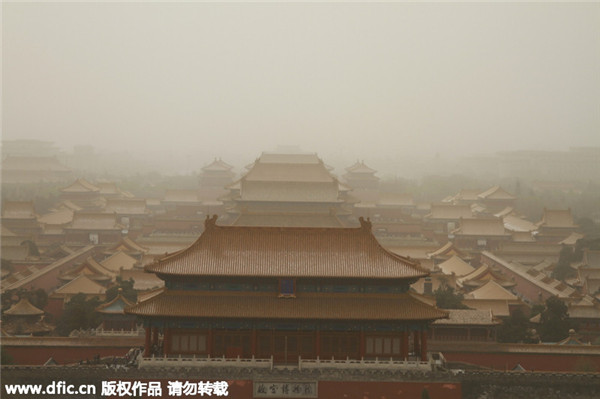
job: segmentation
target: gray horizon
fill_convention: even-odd
[[[567,150],[572,147],[600,145],[600,4],[400,3],[360,4],[284,3],[244,4],[162,3],[139,4],[3,3],[2,140],[33,139],[52,141],[62,148],[89,144],[102,150],[126,151],[141,157],[164,153],[183,157],[222,158],[230,163],[254,158],[281,145],[296,145],[305,151],[318,153],[322,159],[349,163],[361,158],[376,164],[406,159],[453,159],[459,156],[513,150]]]

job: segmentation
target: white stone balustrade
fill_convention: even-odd
[[[398,360],[391,359],[380,359],[378,358],[366,360],[362,359],[350,359],[348,358],[344,360],[338,359],[303,359],[299,358],[299,369],[319,369],[324,368],[347,369],[376,369],[393,370],[400,369],[430,371],[431,369],[431,363],[428,361]]]
[[[143,336],[145,332],[144,331],[143,329],[139,330],[110,330],[96,329],[93,333],[93,335],[100,336]]]
[[[303,359],[299,356],[297,365],[299,370],[308,369],[354,369],[365,370],[369,369],[390,370],[425,371],[431,371],[432,367],[431,358],[430,361],[386,359],[333,359]],[[246,358],[204,357],[184,357],[180,356],[174,357],[141,357],[138,359],[139,367],[236,367],[246,368],[251,367],[274,369],[273,358],[267,359]],[[297,366],[295,364],[288,364],[283,367],[289,368]]]
[[[249,367],[266,368],[273,369],[273,359],[242,358],[208,357],[153,357],[148,358],[146,357],[139,357],[139,367],[197,367]]]

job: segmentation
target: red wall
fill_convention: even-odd
[[[464,353],[442,352],[447,362],[461,362],[473,364],[495,369],[496,370],[512,370],[518,363],[528,371],[600,371],[600,356],[588,355],[570,355],[523,353]]]
[[[328,399],[373,399],[390,398],[407,399],[420,398],[424,387],[426,388],[431,398],[457,399],[461,399],[461,384],[453,383],[404,382],[362,382],[323,381],[318,383],[319,398]]]
[[[98,354],[100,357],[119,356],[124,356],[129,351],[130,347],[54,347],[36,347],[32,346],[28,347],[18,346],[3,346],[4,350],[13,358],[13,364],[22,365],[43,365],[51,356],[59,365],[76,363],[82,360],[91,359]]]
[[[457,399],[461,399],[461,388],[460,384],[454,383],[444,383],[438,382],[434,383],[424,382],[392,382],[370,381],[356,381],[352,382],[342,381],[318,381],[318,399],[382,399],[386,398],[405,399],[419,399],[425,387],[432,398]],[[253,399],[253,382],[248,380],[237,380],[235,381],[228,381],[228,397],[239,399]],[[162,381],[162,386],[163,394],[168,392],[167,381]],[[191,382],[197,382],[200,380],[188,380]],[[149,380],[141,380],[145,382]]]
[[[131,348],[144,346],[144,337],[125,337],[115,336],[113,337],[88,337],[84,338],[66,337],[2,337],[2,347],[14,360],[13,364],[22,365],[43,365],[51,356],[60,364],[75,363],[81,360],[92,359],[95,355],[106,356],[124,356]]]
[[[54,319],[58,319],[62,315],[64,308],[64,299],[62,298],[48,298],[48,301],[46,306],[44,309],[44,311],[50,314],[56,318]]]
[[[26,270],[32,265],[36,266],[36,268],[41,269],[45,267],[51,263],[52,262],[43,262],[45,263],[38,262],[32,263],[34,262],[21,261],[17,260],[13,260],[12,263],[12,267],[13,265],[14,272],[21,272],[24,270]]]

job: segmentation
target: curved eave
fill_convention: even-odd
[[[367,221],[361,221],[362,227],[352,228],[276,227],[262,227],[218,226],[214,224],[216,217],[206,221],[205,231],[197,240],[186,248],[171,254],[167,254],[162,258],[144,267],[145,271],[165,276],[207,276],[212,275],[250,277],[279,277],[292,276],[300,278],[305,277],[325,278],[416,279],[428,276],[429,272],[421,267],[418,261],[392,253],[383,247],[371,233],[371,224]],[[177,262],[182,257],[202,246],[203,242],[212,231],[224,231],[228,229],[237,230],[246,229],[258,232],[294,231],[299,232],[329,232],[338,231],[342,234],[368,234],[368,239],[358,237],[357,244],[370,246],[371,251],[375,250],[374,259],[363,260],[363,264],[358,265],[352,273],[344,275],[345,268],[338,264],[332,267],[324,266],[318,266],[321,270],[314,270],[316,266],[312,265],[313,270],[304,269],[300,266],[296,267],[291,266],[283,272],[269,270],[263,265],[269,263],[272,259],[259,260],[254,259],[247,264],[253,263],[255,268],[247,272],[227,270],[223,265],[218,273],[210,272],[201,273],[183,270],[172,271],[166,270],[173,262]],[[302,266],[306,259],[299,259],[303,255],[299,253],[297,264]],[[395,264],[404,270],[394,271]],[[270,254],[274,251],[286,252],[279,248],[275,248]],[[391,259],[392,262],[384,262],[385,258]],[[357,237],[349,236],[349,241]],[[206,264],[212,265],[210,258]],[[219,269],[213,264],[212,269]],[[332,256],[326,255],[330,261]],[[348,260],[348,264],[352,264],[352,260]],[[370,273],[371,269],[378,273]],[[356,270],[362,266],[363,270]],[[284,256],[289,260],[290,256]],[[382,262],[378,266],[377,262]]]
[[[202,318],[231,318],[254,319],[295,320],[301,319],[322,320],[389,321],[429,321],[449,317],[447,312],[426,304],[406,294],[371,295],[367,294],[301,294],[293,298],[279,298],[272,293],[261,293],[257,294],[221,292],[166,291],[148,300],[126,308],[124,313],[145,317]]]

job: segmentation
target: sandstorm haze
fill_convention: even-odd
[[[218,156],[239,167],[279,145],[294,145],[340,167],[365,158],[380,171],[399,174],[395,168],[405,160],[420,162],[511,150],[541,150],[566,151],[571,147],[600,146],[600,4],[567,4],[401,4],[248,4],[156,3],[146,4],[4,3],[3,8],[3,140],[32,139],[51,141],[68,151],[79,145],[91,145],[103,151],[125,152],[146,162],[172,160],[183,170],[194,170]]]
[[[51,2],[9,2],[2,5],[2,125],[0,175],[0,277],[2,342],[0,360],[6,393],[73,393],[78,396],[166,396],[195,396],[341,398],[600,398],[600,3],[408,2],[351,3],[335,2]]]

